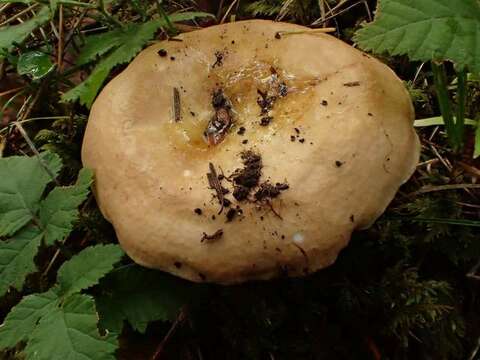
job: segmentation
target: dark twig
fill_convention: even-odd
[[[166,346],[168,342],[174,334],[181,324],[183,324],[186,319],[188,314],[188,310],[187,306],[184,306],[180,311],[168,332],[158,346],[153,356],[152,355],[152,360],[159,360],[164,352]]]
[[[477,275],[477,272],[480,268],[480,259],[472,268],[467,274],[467,277],[472,278],[478,280],[480,280],[480,275]]]

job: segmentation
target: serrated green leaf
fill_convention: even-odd
[[[36,271],[36,267],[34,263],[34,258],[40,245],[42,236],[41,231],[35,227],[31,226],[23,229],[12,238],[7,241],[0,241],[0,297],[2,297],[11,286],[20,291],[22,289],[26,276],[32,272]]]
[[[14,156],[0,159],[0,195],[0,236],[8,236],[12,235],[27,223],[32,220],[38,209],[38,204],[46,186],[52,180],[51,175],[57,175],[62,166],[60,158],[55,154],[48,152],[44,152],[39,157]],[[48,168],[51,174],[44,168]]]
[[[193,285],[182,280],[160,272],[135,266],[115,271],[110,274],[101,281],[102,294],[96,298],[97,306],[100,316],[100,325],[104,328],[119,333],[122,329],[124,320],[128,321],[135,330],[143,333],[150,321],[161,320],[171,320],[175,317],[179,310],[190,298]]]
[[[39,319],[44,315],[53,309],[56,305],[57,296],[53,291],[49,291],[41,294],[35,294],[24,297],[19,304],[12,308],[5,319],[4,323],[0,327],[0,349],[13,348],[19,341],[26,341],[35,328]]]
[[[379,53],[387,52],[393,55],[407,55],[413,60],[425,61],[432,60],[450,60],[461,66],[467,66],[474,72],[480,72],[480,58],[477,54],[480,47],[480,3],[476,0],[464,0],[460,1],[444,0],[381,0],[375,21],[367,25],[356,33],[354,40],[364,49]]]
[[[58,272],[57,280],[59,285],[59,293],[63,296],[67,296],[97,284],[99,280],[112,270],[114,265],[121,259],[124,253],[118,245],[111,244],[107,245],[100,245],[88,247],[67,262],[62,265]]]
[[[113,48],[121,45],[123,39],[127,36],[126,32],[123,28],[119,28],[102,34],[93,35],[86,38],[85,43],[78,58],[77,57],[76,65],[83,65],[88,63],[94,60],[99,56],[103,55]]]
[[[112,336],[106,337],[101,337],[97,328],[97,316],[93,299],[86,295],[76,294],[65,299],[61,306],[55,307],[43,315],[35,329],[31,334],[25,350],[27,357],[38,360],[115,360],[114,354],[117,347],[117,342]]]
[[[160,26],[159,21],[154,20],[141,24],[132,24],[125,27],[122,39],[122,44],[102,60],[93,71],[87,80],[69,91],[62,96],[62,101],[74,101],[79,99],[80,103],[90,107],[101,86],[108,75],[111,69],[117,65],[130,61],[142,48],[148,40],[152,38],[155,32]]]
[[[18,74],[23,75],[27,75],[33,80],[37,80],[42,78],[48,74],[54,68],[54,64],[51,61],[49,55],[39,51],[31,51],[26,53],[22,53],[19,58],[17,65],[17,70]]]
[[[12,25],[4,27],[0,29],[0,50],[11,51],[15,43],[22,43],[28,35],[29,35],[38,27],[50,20],[51,14],[49,7],[43,6],[40,10],[35,17],[25,21],[21,24],[17,25]]]
[[[92,181],[92,174],[91,170],[85,168],[80,170],[79,176],[75,185],[66,187],[57,187],[51,191],[45,199],[40,204],[40,209],[39,213],[40,221],[44,230],[44,240],[47,245],[51,245],[56,241],[62,240],[65,237],[72,231],[72,223],[78,218],[78,206],[85,200],[88,195],[90,185]]]
[[[103,58],[95,68],[89,77],[85,81],[69,91],[62,96],[62,101],[69,102],[79,100],[81,104],[85,105],[90,108],[98,92],[111,70],[117,65],[129,62],[143,47],[153,36],[159,27],[167,25],[165,19],[157,19],[141,24],[129,24],[123,29],[118,29],[106,34],[97,35],[97,39],[103,41],[103,43],[98,42],[95,44],[92,42],[87,42],[86,52],[80,55],[81,64],[91,61],[95,56],[107,53],[110,50],[114,49]],[[170,22],[190,20],[197,17],[208,16],[212,15],[200,12],[186,12],[170,15]]]

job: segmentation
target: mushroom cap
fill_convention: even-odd
[[[353,230],[368,227],[382,214],[398,189],[413,173],[419,157],[419,140],[413,128],[414,113],[410,98],[400,79],[384,64],[329,35],[311,32],[303,26],[262,20],[229,23],[179,35],[176,41],[161,41],[141,52],[126,69],[106,86],[93,104],[82,148],[82,159],[85,166],[94,170],[96,175],[95,194],[102,213],[113,224],[121,246],[134,261],[147,267],[160,269],[190,280],[230,284],[256,279],[269,279],[280,275],[301,276],[331,265],[342,248],[346,246]],[[256,202],[253,195],[259,187],[252,189],[248,200],[236,201],[232,196],[232,178],[243,166],[241,153],[247,150],[259,155],[263,165],[260,183],[286,183],[290,186],[277,196]],[[218,113],[212,104],[212,93],[223,91],[232,125],[218,144],[208,145],[203,132]],[[212,166],[226,177],[220,183],[231,192],[225,195],[233,204],[219,213],[221,205],[207,178]],[[262,110],[265,94],[282,86],[270,107]],[[266,113],[270,118],[267,127],[259,124]],[[233,219],[227,220],[225,214],[237,207]]]

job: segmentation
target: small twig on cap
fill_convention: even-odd
[[[224,205],[224,196],[222,187],[217,173],[213,164],[209,162],[209,167],[210,171],[211,172],[207,173],[207,177],[210,187],[216,191],[217,198],[219,202],[221,207],[218,213],[219,215],[223,211]]]
[[[175,122],[179,122],[181,119],[181,103],[180,94],[179,90],[175,87],[173,89],[173,104],[174,118]]]
[[[271,201],[270,200],[266,200],[268,201],[266,202],[270,209],[273,213],[276,216],[281,220],[283,221],[283,219],[279,213],[275,210]]]

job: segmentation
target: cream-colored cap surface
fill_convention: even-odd
[[[179,35],[176,41],[163,41],[151,46],[139,54],[126,69],[106,86],[93,105],[82,148],[82,163],[95,171],[95,194],[102,213],[113,224],[121,245],[132,259],[142,265],[163,270],[190,280],[230,284],[255,279],[269,279],[280,275],[301,276],[328,266],[334,262],[340,250],[346,246],[354,229],[367,227],[381,215],[399,188],[413,173],[419,156],[419,142],[413,127],[414,114],[410,98],[400,79],[384,64],[329,35],[308,33],[292,34],[282,32],[309,30],[297,25],[258,20],[221,25]],[[255,196],[259,186],[251,188],[248,199],[237,201],[233,195],[235,176],[244,166],[241,153],[248,150],[261,157],[261,176],[258,183],[287,184],[277,195],[258,200]],[[216,171],[232,205],[221,210],[217,193],[207,178],[212,166]],[[217,144],[207,143],[204,132],[217,116],[227,127]],[[222,119],[212,100],[220,91],[227,103]]]

